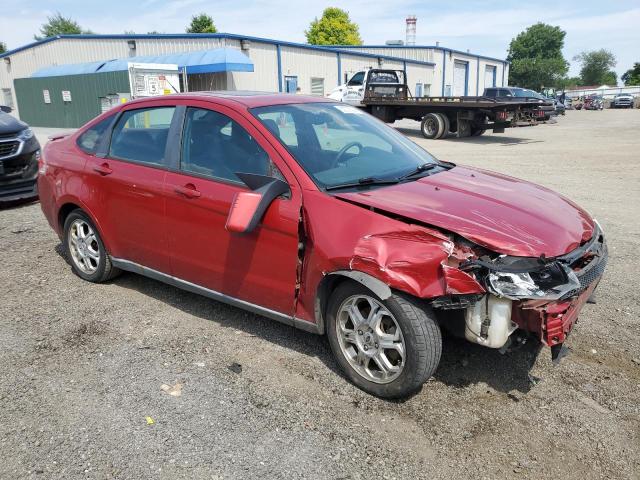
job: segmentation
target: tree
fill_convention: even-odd
[[[34,40],[41,40],[45,38],[63,34],[92,34],[93,32],[89,30],[83,30],[78,23],[69,17],[64,17],[61,13],[57,12],[56,14],[50,17],[47,17],[47,22],[41,26],[40,30],[41,36],[34,35]]]
[[[633,68],[628,70],[621,76],[621,80],[623,81],[625,86],[640,86],[640,63],[635,62]]]
[[[191,22],[186,31],[188,33],[218,33],[213,21],[212,17],[204,13],[200,14],[192,17]]]
[[[6,44],[4,42],[0,42],[0,54],[2,54],[6,52],[7,50]]]
[[[571,89],[575,89],[575,88],[583,85],[580,77],[564,77],[558,81],[556,88],[563,90]]]
[[[308,44],[319,45],[362,45],[362,40],[359,33],[359,28],[357,24],[351,21],[349,15],[346,11],[333,7],[329,7],[324,10],[321,19],[316,18],[311,22],[309,30],[305,32]]]
[[[538,23],[529,27],[512,40],[509,48],[507,60],[511,62],[509,77],[511,84],[539,91],[542,87],[558,87],[568,71],[568,63],[562,55],[562,50],[566,33],[558,27],[542,23]]]
[[[581,64],[580,76],[584,85],[597,85],[610,84],[617,85],[617,75],[611,69],[616,66],[617,61],[613,53],[605,49],[601,49],[595,51],[583,52],[573,58]]]

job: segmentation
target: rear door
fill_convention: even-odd
[[[297,183],[269,142],[246,118],[228,107],[213,106],[209,103],[197,103],[186,109],[182,136],[181,159],[177,169],[167,174],[166,187],[169,197],[167,201],[167,226],[173,276],[226,295],[288,315],[293,315],[298,263],[298,224],[301,206],[301,192]],[[269,207],[261,223],[253,232],[243,235],[230,233],[224,228],[235,193],[248,190],[234,172],[253,173],[281,178],[290,185],[291,192],[288,198],[278,198]]]
[[[86,165],[87,195],[92,205],[100,211],[100,222],[113,256],[139,264],[164,273],[170,273],[170,262],[167,255],[165,215],[165,198],[164,183],[166,172],[166,153],[170,128],[176,108],[172,106],[158,106],[146,108],[131,108],[123,111],[113,127],[110,144],[104,155],[90,157]]]

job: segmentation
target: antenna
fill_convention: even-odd
[[[411,45],[411,46],[415,45],[416,41],[416,29],[417,17],[414,15],[409,15],[406,19],[406,45]]]

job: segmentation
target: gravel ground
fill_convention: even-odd
[[[487,168],[538,182],[562,192],[589,210],[602,223],[610,245],[610,262],[595,305],[587,305],[568,343],[573,351],[558,367],[551,366],[549,350],[543,350],[530,371],[531,353],[523,350],[506,355],[456,340],[446,340],[440,368],[419,394],[400,402],[383,401],[360,392],[339,375],[326,340],[130,273],[98,286],[79,280],[62,257],[59,241],[42,216],[38,203],[0,210],[0,456],[0,478],[122,478],[350,478],[510,478],[617,479],[640,478],[640,301],[637,253],[640,248],[640,110],[570,111],[556,123],[470,139],[423,141],[414,122],[400,122],[395,126],[442,159]]]

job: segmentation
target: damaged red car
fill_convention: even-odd
[[[601,227],[582,208],[548,189],[496,173],[440,161],[390,127],[357,108],[319,98],[285,95],[202,92],[131,101],[103,114],[73,134],[51,139],[40,159],[38,183],[43,213],[62,240],[74,273],[88,281],[104,282],[123,270],[138,273],[327,337],[338,363],[353,384],[379,397],[403,397],[419,389],[437,368],[442,350],[441,328],[457,332],[472,343],[505,350],[517,335],[536,339],[558,356],[583,307],[596,287],[606,266],[607,250]]]

